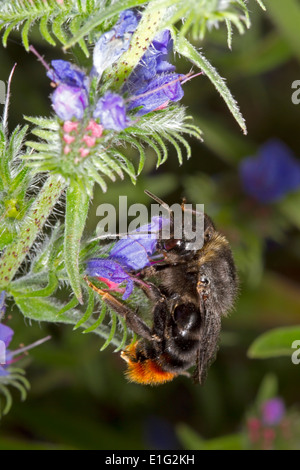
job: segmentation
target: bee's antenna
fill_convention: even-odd
[[[167,210],[170,215],[170,221],[172,232],[171,236],[175,235],[174,234],[174,213],[170,208],[168,204],[163,201],[158,197],[152,193],[148,190],[144,190],[145,194],[146,194],[155,201],[159,204],[165,209]]]
[[[169,206],[163,201],[158,197],[156,196],[148,190],[144,190],[145,194],[146,194],[151,198],[161,205],[163,207],[170,213],[172,213],[172,212]]]

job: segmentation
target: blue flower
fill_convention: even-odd
[[[131,110],[138,107],[142,107],[135,113],[140,116],[151,112],[158,109],[162,109],[166,107],[170,101],[176,102],[182,99],[184,93],[180,83],[180,79],[184,75],[174,74],[162,74],[146,83],[146,85],[136,88],[134,94],[135,98],[131,100],[128,109]]]
[[[47,72],[47,76],[53,81],[58,84],[62,83],[74,87],[79,88],[83,88],[87,89],[89,80],[83,71],[70,62],[62,60],[52,60],[51,62],[52,70]]]
[[[180,82],[182,76],[174,73],[175,67],[166,60],[172,46],[171,34],[167,29],[157,34],[122,90],[122,93],[128,93],[128,100],[124,101],[121,95],[108,91],[96,104],[93,115],[95,119],[99,118],[104,129],[120,132],[131,124],[131,120],[126,116],[126,112],[138,108],[137,115],[141,116],[152,111],[165,108],[170,101],[179,101],[183,95],[183,91]],[[62,120],[68,121],[74,118],[81,121],[89,104],[89,91],[91,79],[95,75],[100,78],[104,70],[114,64],[129,47],[132,36],[138,25],[140,18],[139,14],[130,9],[121,13],[117,22],[113,28],[101,36],[95,45],[93,57],[93,68],[89,77],[75,65],[63,60],[55,60],[51,62],[52,68],[46,75],[58,85],[51,97],[53,109]]]
[[[14,359],[15,356],[19,356],[20,354],[41,344],[50,339],[49,336],[38,341],[30,345],[21,348],[17,350],[12,351],[8,349],[14,335],[14,331],[9,327],[5,325],[0,323],[0,347],[4,345],[4,350],[0,351],[0,359],[4,354],[5,360],[5,364],[0,365],[0,377],[6,376],[10,375],[9,365],[18,360],[19,358]]]
[[[151,256],[156,252],[157,239],[159,231],[170,222],[166,219],[158,216],[152,218],[151,223],[146,225],[142,226],[126,238],[120,239],[109,252],[108,258],[92,258],[87,263],[87,273],[91,276],[96,277],[101,281],[107,284],[110,290],[122,292],[119,288],[120,284],[126,283],[126,288],[122,298],[125,300],[130,296],[133,290],[134,284],[130,271],[134,270],[138,270],[151,265]]]
[[[280,200],[287,194],[300,188],[300,162],[297,161],[290,149],[283,143],[276,139],[272,139],[260,148],[258,156],[254,157],[247,157],[241,162],[239,171],[242,185],[245,193],[262,203],[271,203]]]
[[[55,90],[51,97],[52,102],[52,106],[57,115],[64,121],[69,121],[74,117],[79,120],[83,119],[84,112],[88,105],[88,97],[86,92],[83,88],[75,87],[70,86],[66,84],[60,84]]]
[[[9,375],[9,373],[6,369],[6,365],[10,363],[8,356],[9,356],[9,352],[7,349],[11,341],[14,334],[14,331],[9,327],[5,325],[1,324],[0,325],[0,340],[5,347],[4,351],[0,351],[0,359],[4,355],[6,359],[6,361],[5,365],[0,365],[0,377]]]
[[[115,260],[128,269],[133,270],[140,270],[146,266],[150,266],[151,262],[150,258],[156,250],[157,240],[159,232],[169,221],[158,216],[152,217],[151,223],[140,227],[135,232],[128,235],[128,238],[124,238],[119,240],[110,251],[110,256]]]
[[[134,70],[131,75],[127,86],[129,90],[146,84],[142,82],[146,82],[154,78],[159,74],[164,73],[170,73],[175,70],[175,66],[166,61],[168,55],[172,47],[172,42],[169,30],[164,30],[157,35],[156,35],[153,41],[135,69]]]
[[[136,114],[140,116],[155,110],[164,108],[168,105],[169,101],[178,101],[182,98],[184,93],[180,83],[181,75],[174,73],[175,67],[166,60],[169,53],[172,47],[172,42],[169,30],[164,30],[155,37],[152,43],[131,75],[123,90],[124,92],[128,92],[130,103],[128,106],[128,110],[141,107]]]
[[[54,60],[51,62],[52,68],[46,75],[58,85],[51,97],[53,109],[60,118],[65,121],[70,120],[74,117],[79,120],[83,118],[84,112],[88,104],[88,98],[89,80],[85,73],[73,64],[63,60]]]
[[[100,118],[100,121],[104,128],[117,131],[120,131],[127,127],[129,123],[126,113],[125,105],[123,99],[120,95],[111,92],[107,92],[97,103],[93,116],[96,118]]]
[[[97,42],[94,49],[93,60],[94,67],[100,77],[105,69],[106,69],[115,63],[125,51],[127,51],[129,47],[132,35],[137,27],[139,20],[138,14],[131,10],[126,10],[120,14],[119,20],[112,29],[101,36]]]
[[[120,264],[109,257],[108,259],[102,258],[93,258],[88,261],[87,266],[87,272],[89,276],[97,277],[101,281],[107,284],[110,290],[121,292],[123,291],[117,287],[121,284],[126,283],[126,288],[122,298],[125,300],[131,295],[134,286],[133,281],[131,277]]]

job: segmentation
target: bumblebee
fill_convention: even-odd
[[[191,250],[187,240],[174,238],[171,227],[170,239],[166,240],[158,239],[156,252],[162,259],[139,271],[139,280],[135,283],[145,294],[153,305],[152,310],[153,326],[149,327],[137,313],[114,297],[111,293],[97,288],[86,278],[88,285],[100,294],[105,303],[125,319],[127,326],[142,338],[123,350],[121,356],[127,363],[127,377],[131,381],[143,384],[158,385],[169,381],[180,374],[188,375],[187,370],[195,365],[193,377],[196,383],[203,384],[208,368],[216,356],[221,328],[221,318],[229,312],[233,306],[238,291],[238,280],[232,253],[227,239],[217,231],[211,219],[204,213],[204,242],[201,249]],[[144,191],[163,207],[168,208],[166,204],[148,191]]]

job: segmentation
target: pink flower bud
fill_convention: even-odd
[[[75,138],[74,136],[70,136],[69,134],[65,134],[63,137],[63,140],[68,144],[70,144],[74,142]]]
[[[88,156],[90,151],[88,151],[90,150],[82,147],[79,150],[80,155],[83,159],[84,158]]]
[[[78,129],[78,125],[79,123],[75,121],[65,121],[63,127],[64,132],[69,133],[73,131]]]
[[[90,148],[95,146],[96,140],[96,138],[91,136],[85,135],[82,140],[83,141],[84,141],[87,146],[88,147]]]
[[[97,124],[94,120],[90,120],[89,124],[86,129],[87,131],[90,130],[92,131],[92,135],[97,138],[99,138],[102,136],[103,130],[103,126],[99,124]]]

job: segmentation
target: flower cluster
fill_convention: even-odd
[[[241,162],[240,169],[240,176],[243,188],[246,194],[247,194],[259,202],[264,203],[270,203],[275,202],[281,199],[287,194],[300,188],[300,162],[297,161],[290,149],[282,142],[274,139],[269,141],[261,147],[257,157],[247,157]]]
[[[294,426],[298,421],[298,415],[294,417],[292,414],[287,411],[283,400],[279,397],[274,397],[262,403],[257,415],[249,417],[247,421],[247,432],[249,441],[251,448],[264,450],[279,449],[282,447],[286,448],[287,444],[291,444],[294,438],[297,439],[299,431],[299,425]]]
[[[132,120],[127,114],[132,111],[133,115],[140,116],[156,110],[165,108],[170,101],[179,101],[184,94],[180,82],[184,76],[174,73],[175,67],[166,60],[172,46],[171,36],[168,30],[163,31],[157,35],[126,83],[120,94],[108,91],[101,97],[95,100],[95,105],[91,106],[90,99],[91,83],[96,76],[98,81],[106,69],[112,66],[129,47],[131,38],[139,22],[139,14],[128,10],[121,14],[114,28],[102,35],[95,45],[93,57],[93,67],[89,77],[75,65],[63,60],[55,60],[51,62],[52,68],[48,71],[47,75],[57,86],[51,97],[53,109],[62,121],[69,121],[73,119],[82,120],[87,109],[94,119],[99,120],[105,130],[121,131],[131,124]]]
[[[95,147],[102,135],[103,131],[103,127],[91,119],[88,124],[84,130],[83,137],[81,137],[81,131],[79,134],[79,123],[75,121],[65,121],[63,125],[63,140],[65,143],[64,150],[64,154],[67,155],[71,152],[71,145],[79,140],[78,148],[78,152],[81,158],[84,158],[88,156],[92,148]]]
[[[156,252],[157,239],[157,235],[161,229],[170,222],[162,217],[154,216],[149,224],[142,226],[126,238],[120,239],[111,249],[107,258],[92,258],[87,263],[87,274],[96,278],[107,285],[110,290],[123,293],[123,300],[126,300],[131,294],[133,290],[134,284],[132,276],[129,272],[138,270],[151,265],[151,256]],[[126,289],[118,288],[122,283],[126,283]]]

